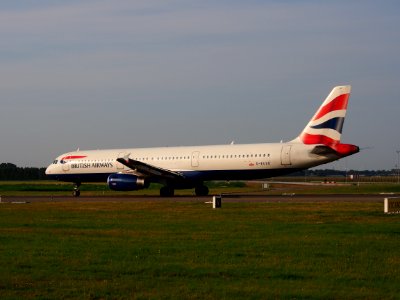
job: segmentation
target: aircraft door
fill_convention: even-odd
[[[291,159],[290,154],[292,145],[283,145],[281,151],[281,165],[291,165]]]
[[[200,152],[198,151],[196,151],[192,153],[191,159],[191,163],[192,167],[198,167],[199,165],[199,156]]]

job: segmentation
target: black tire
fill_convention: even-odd
[[[160,190],[160,196],[163,197],[173,197],[174,195],[174,189],[171,187],[167,186],[163,186]]]
[[[204,185],[200,185],[195,188],[195,192],[196,196],[207,196],[209,193],[209,191],[208,187]]]
[[[74,190],[73,193],[74,198],[75,197],[79,197],[80,195],[80,191],[78,190]]]

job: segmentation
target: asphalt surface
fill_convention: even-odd
[[[307,203],[330,202],[383,202],[384,198],[389,197],[400,197],[400,195],[387,194],[371,195],[298,195],[294,194],[272,195],[256,195],[234,194],[230,194],[228,195],[222,195],[222,202],[231,203],[238,202],[261,203],[277,203],[281,202],[294,203]],[[116,196],[112,197],[100,196],[96,197],[84,196],[79,197],[55,196],[2,196],[1,201],[3,203],[26,203],[49,202],[146,202],[155,201],[164,202],[168,201],[173,202],[203,202],[212,201],[212,196],[203,197],[193,196],[180,196],[170,197],[148,196]]]

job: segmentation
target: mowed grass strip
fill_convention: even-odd
[[[236,182],[206,182],[211,194],[255,193],[269,195],[279,195],[283,193],[308,194],[363,194],[400,193],[400,185],[396,183],[379,183],[344,184],[342,183],[338,185],[329,184],[307,185],[287,183],[269,183],[269,189],[263,189],[261,182]],[[72,183],[66,183],[55,181],[0,181],[0,196],[4,197],[15,196],[71,196],[73,189]],[[81,196],[103,196],[107,197],[118,196],[158,196],[161,184],[151,184],[149,188],[141,190],[128,192],[114,191],[109,189],[106,183],[85,183],[81,185]],[[174,195],[183,196],[190,196],[194,195],[194,189],[187,189],[185,190],[176,190]]]
[[[162,298],[167,299],[266,299],[271,298],[326,299],[397,299],[400,292],[400,224],[399,215],[384,215],[380,203],[296,203],[225,203],[221,209],[214,210],[204,203],[156,202],[135,203],[54,203],[0,204],[0,299],[23,299],[130,299]]]
[[[69,183],[54,181],[0,181],[0,196],[6,197],[9,196],[72,196],[73,184]],[[106,182],[102,183],[85,183],[80,186],[82,196],[125,196],[129,195],[152,196],[158,196],[162,185],[154,183],[149,188],[141,190],[128,192],[114,191],[109,188]],[[257,192],[262,191],[261,184],[252,184],[248,186],[243,182],[210,182],[206,184],[209,186],[211,193],[217,194],[238,192],[242,193],[247,192]],[[187,189],[185,190],[176,190],[174,195],[184,195],[189,196],[194,195],[194,189]]]

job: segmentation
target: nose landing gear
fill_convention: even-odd
[[[74,186],[72,195],[74,196],[72,197],[79,197],[80,195],[80,191],[79,186],[80,188],[81,183],[75,183]]]

